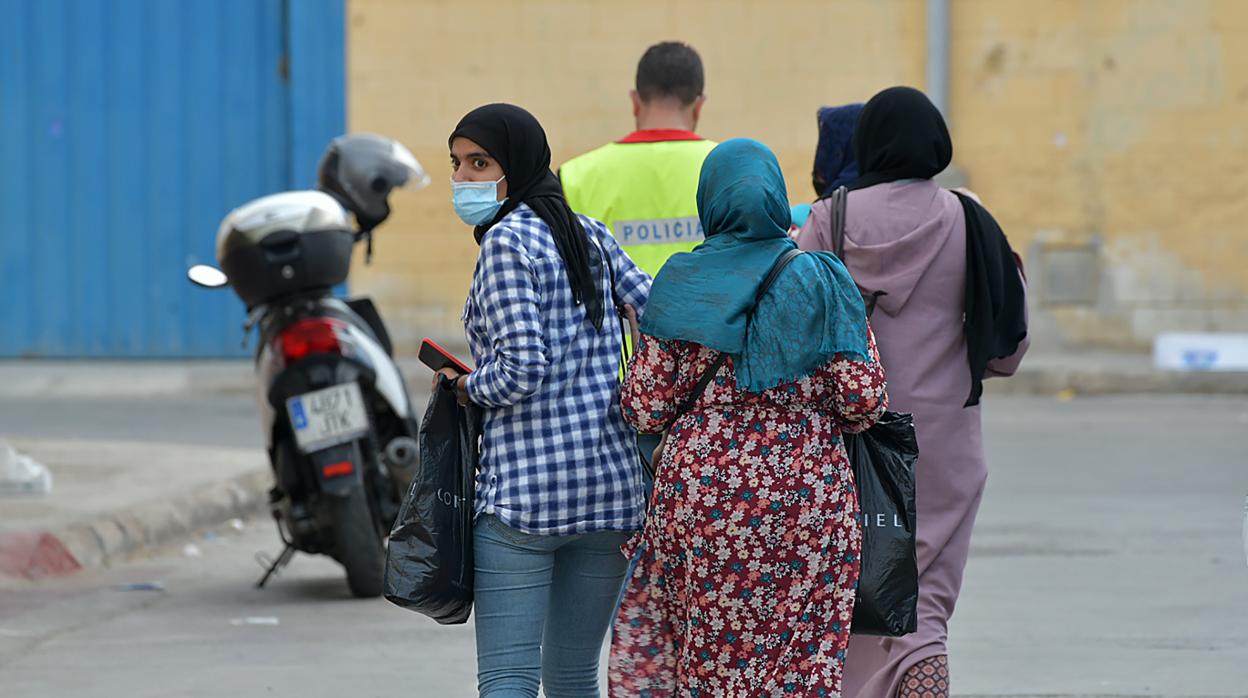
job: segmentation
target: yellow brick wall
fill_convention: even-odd
[[[1098,252],[1101,267],[1099,300],[1092,307],[1040,308],[1053,322],[1051,330],[1073,343],[1143,346],[1158,331],[1168,329],[1248,330],[1248,40],[1248,1],[1223,0],[953,0],[951,117],[957,160],[1019,247],[1035,258],[1048,246],[1089,245]]]
[[[353,270],[353,288],[375,296],[401,349],[410,352],[422,336],[461,338],[459,318],[477,249],[469,229],[454,216],[450,202],[447,137],[463,113],[486,102],[510,101],[529,109],[541,120],[549,135],[556,164],[633,131],[629,94],[640,54],[658,40],[679,39],[695,45],[706,65],[708,99],[699,131],[716,140],[749,135],[771,145],[782,162],[794,202],[810,199],[810,172],[816,138],[815,111],[821,105],[859,100],[886,86],[899,83],[919,84],[923,77],[924,13],[922,0],[762,1],[730,0],[546,0],[461,2],[453,0],[348,0],[348,80],[350,129],[383,133],[404,141],[430,171],[434,183],[422,192],[394,196],[395,217],[378,231],[374,265]]]
[[[1045,250],[1069,247],[1091,251],[1099,269],[1096,301],[1080,308],[1037,305],[1037,325],[1047,335],[1074,342],[1139,346],[1160,328],[1248,329],[1248,62],[1248,0],[952,0],[950,117],[957,163],[1029,260],[1032,276],[1046,277]],[[423,192],[395,196],[396,216],[378,232],[376,262],[355,270],[354,288],[375,295],[402,350],[411,351],[423,335],[453,340],[463,336],[458,319],[476,251],[469,229],[456,219],[450,207],[446,137],[464,112],[489,101],[510,101],[528,108],[545,124],[557,163],[632,131],[628,94],[640,52],[656,41],[679,38],[696,46],[706,63],[708,100],[699,131],[713,139],[752,136],[770,145],[782,161],[793,202],[810,199],[809,173],[816,136],[814,113],[820,105],[858,101],[891,84],[924,85],[926,4],[921,0],[481,0],[348,0],[349,128],[392,135],[407,144],[432,173],[434,183]]]

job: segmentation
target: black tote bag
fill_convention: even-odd
[[[480,416],[478,407],[458,405],[453,383],[440,376],[422,423],[420,439],[420,464],[401,507],[389,538],[384,583],[384,598],[399,606],[421,613],[444,625],[467,622],[472,609],[474,561],[472,544],[476,470],[479,454]]]
[[[917,630],[918,573],[916,555],[916,518],[914,468],[918,455],[917,441],[911,415],[887,411],[873,427],[862,433],[843,433],[843,439],[853,471],[861,514],[862,543],[859,580],[850,633],[861,635],[902,636]]]

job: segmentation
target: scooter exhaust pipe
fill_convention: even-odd
[[[385,460],[394,467],[407,468],[415,465],[419,458],[419,447],[416,440],[408,437],[395,437],[385,447]]]

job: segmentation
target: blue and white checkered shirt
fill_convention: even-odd
[[[621,334],[609,288],[611,279],[604,263],[599,284],[604,300],[605,315],[601,330],[594,330],[583,307],[574,303],[567,272],[548,225],[523,203],[485,234],[462,320],[477,368],[465,384],[472,402],[484,407],[482,451],[476,485],[476,514],[492,514],[511,527],[531,534],[554,535],[610,530],[627,531],[640,529],[644,512],[643,486],[633,430],[624,422],[619,405]],[[614,269],[618,298],[642,311],[647,301],[651,280],[626,256],[603,223],[580,215],[581,224]]]

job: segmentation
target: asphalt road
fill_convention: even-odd
[[[992,399],[985,412],[991,476],[960,604],[951,629],[951,657],[955,696],[1248,696],[1248,569],[1241,532],[1248,481],[1248,399],[1193,397],[1058,400],[1033,398]],[[332,561],[303,556],[265,591],[251,588],[261,570],[252,557],[258,551],[277,552],[276,537],[267,521],[255,520],[240,532],[227,528],[189,541],[199,555],[188,557],[180,546],[114,569],[36,585],[0,580],[0,697],[93,696],[474,696],[475,666],[471,626],[444,627],[381,601],[353,601]],[[182,405],[145,402],[125,411],[163,423],[159,438],[234,439],[256,425],[243,417],[245,400],[221,400]],[[110,434],[127,420],[85,403],[43,413]],[[159,581],[163,590],[122,591],[119,584]],[[24,417],[41,436],[57,436],[54,427],[40,424],[36,414]],[[12,406],[0,405],[0,423],[11,429]]]

